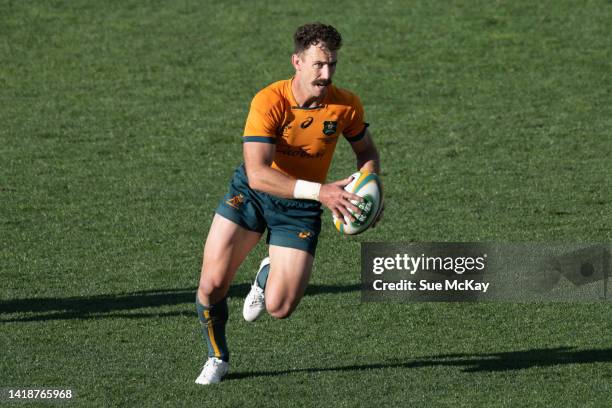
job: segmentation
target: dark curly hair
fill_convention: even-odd
[[[294,34],[294,42],[295,48],[294,53],[298,54],[309,48],[312,45],[316,45],[320,43],[324,43],[327,49],[331,51],[338,51],[342,45],[342,39],[340,34],[333,26],[320,23],[309,23],[299,27]]]

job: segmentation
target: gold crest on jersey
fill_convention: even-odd
[[[323,132],[326,136],[330,136],[336,133],[337,129],[337,121],[324,121],[323,128]]]

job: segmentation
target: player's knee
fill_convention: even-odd
[[[273,317],[277,319],[284,319],[288,318],[292,314],[293,310],[292,308],[286,307],[282,307],[277,309],[272,310],[268,310],[268,313]]]
[[[228,290],[227,284],[223,278],[217,275],[213,274],[208,275],[204,273],[204,276],[200,279],[198,291],[200,298],[219,297],[217,296],[222,295]]]
[[[295,309],[295,305],[291,301],[287,300],[280,300],[280,299],[275,302],[273,298],[270,302],[266,296],[266,308],[269,314],[273,317],[279,319],[286,319],[292,314]]]

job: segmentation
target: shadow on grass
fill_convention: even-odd
[[[52,320],[98,318],[113,317],[136,318],[158,317],[184,315],[193,316],[195,308],[186,311],[160,312],[145,310],[136,311],[143,309],[188,304],[194,304],[196,287],[180,289],[164,290],[151,290],[122,294],[58,298],[31,298],[0,301],[0,321],[7,322],[22,322]],[[306,292],[306,296],[314,296],[324,294],[333,294],[355,292],[360,290],[360,284],[351,285],[310,285]],[[244,298],[250,289],[250,284],[243,283],[232,285],[228,294],[229,297]],[[7,317],[1,315],[15,313],[27,313],[27,316]]]
[[[558,347],[560,348],[532,349],[521,351],[490,353],[449,354],[423,357],[405,361],[393,361],[380,363],[316,368],[304,368],[275,371],[261,371],[229,373],[226,380],[233,380],[257,377],[273,377],[301,373],[350,372],[356,371],[403,368],[410,369],[441,366],[448,367],[456,367],[467,373],[480,372],[500,372],[558,365],[600,363],[612,362],[612,348],[598,349],[576,350],[572,347]]]

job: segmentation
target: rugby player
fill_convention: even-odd
[[[350,200],[363,201],[359,197],[344,190],[351,177],[326,184],[326,178],[338,138],[342,135],[350,144],[356,156],[358,170],[380,173],[379,156],[364,118],[364,111],[359,97],[332,84],[342,40],[337,30],[329,25],[314,23],[299,27],[294,34],[295,49],[291,61],[296,73],[292,78],[273,83],[256,94],[252,101],[242,140],[244,163],[235,171],[227,194],[218,206],[209,231],[204,250],[201,274],[196,299],[196,307],[208,348],[208,359],[195,383],[202,384],[219,383],[229,370],[229,353],[225,333],[225,326],[228,318],[227,293],[236,271],[267,229],[268,257],[262,261],[254,283],[244,303],[243,316],[248,321],[254,321],[265,309],[273,317],[282,319],[290,316],[303,296],[310,277],[321,224],[321,204],[330,209],[336,217],[355,220],[349,209],[358,214],[359,210]]]

